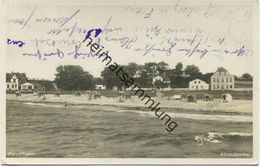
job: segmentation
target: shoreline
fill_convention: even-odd
[[[53,96],[55,95],[45,95],[46,99],[42,100],[37,96],[29,95],[25,95],[17,97],[14,95],[6,94],[6,102],[19,102],[23,103],[28,102],[34,103],[57,104],[69,106],[108,106],[128,108],[145,109],[149,110],[148,106],[138,100],[139,99],[135,95],[132,101],[130,99],[123,102],[119,102],[117,98],[112,98],[102,97],[99,99],[87,100],[87,95],[78,96],[70,95],[65,95],[58,97]],[[234,100],[229,103],[222,103],[218,101],[220,100],[215,100],[207,102],[206,101],[198,100],[197,103],[189,103],[185,101],[175,100],[168,100],[165,98],[153,98],[158,102],[160,102],[160,107],[163,109],[168,109],[168,111],[176,111],[180,112],[183,111],[187,111],[193,113],[199,112],[212,113],[219,113],[242,114],[252,114],[253,110],[253,100]],[[176,110],[170,110],[174,108]]]

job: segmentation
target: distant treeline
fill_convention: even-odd
[[[142,66],[132,62],[127,65],[121,65],[126,73],[135,80],[136,83],[143,87],[153,87],[153,78],[156,76],[161,76],[169,82],[171,88],[183,88],[188,87],[188,83],[192,80],[198,78],[207,82],[210,83],[210,77],[215,73],[207,73],[203,74],[200,70],[198,66],[192,65],[188,65],[184,68],[183,63],[178,63],[174,68],[170,68],[168,64],[164,62],[157,63],[153,62],[146,63]],[[89,90],[94,89],[96,84],[101,84],[106,85],[106,89],[111,89],[116,86],[120,89],[123,85],[122,81],[120,81],[116,75],[112,73],[108,67],[104,68],[101,74],[102,78],[94,78],[88,71],[84,71],[81,66],[69,65],[61,65],[56,68],[57,73],[56,73],[54,81],[60,90]],[[235,80],[252,81],[253,77],[251,75],[246,73],[239,77],[235,76]]]

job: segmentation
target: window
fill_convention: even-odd
[[[14,88],[14,85],[12,83],[12,88]]]
[[[219,82],[219,79],[217,77],[217,82]]]
[[[232,76],[230,79],[230,82],[232,82]]]
[[[213,82],[215,82],[215,78],[213,78]]]
[[[200,81],[198,81],[198,84],[200,84]]]
[[[226,89],[229,89],[229,87],[230,86],[226,85]]]
[[[196,84],[196,81],[193,82]]]
[[[216,85],[213,85],[213,89],[216,89]]]
[[[7,84],[7,88],[9,89],[9,84]]]
[[[221,81],[224,82],[224,78],[223,77]]]
[[[232,87],[234,86],[230,85],[230,89],[234,88]]]
[[[226,82],[228,82],[228,78],[226,78]]]
[[[219,89],[219,85],[216,85],[216,88]]]

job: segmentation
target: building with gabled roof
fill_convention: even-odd
[[[6,73],[6,89],[9,90],[20,90],[21,88],[21,86],[20,85],[26,82],[27,82],[28,79],[27,78],[25,73],[19,73],[15,72],[17,73],[11,72],[13,73]]]
[[[225,68],[221,67],[219,67],[215,73],[211,76],[211,90],[233,90],[234,88],[235,80],[233,75],[228,72]]]
[[[209,88],[209,84],[204,81],[200,79],[195,79],[189,82],[189,90],[208,90]]]
[[[170,88],[170,84],[171,82],[169,77],[164,73],[162,75],[158,75],[153,78],[152,82],[154,86],[160,89],[161,88]]]

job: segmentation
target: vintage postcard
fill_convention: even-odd
[[[44,0],[1,0],[2,45],[1,50],[1,142],[1,164],[27,164],[32,163],[55,164],[59,163],[74,164],[79,163],[94,164],[200,164],[256,164],[258,153],[258,122],[259,54],[257,45],[258,29],[258,2],[254,0],[127,0],[101,0],[97,1],[85,0],[62,0],[58,1]]]

